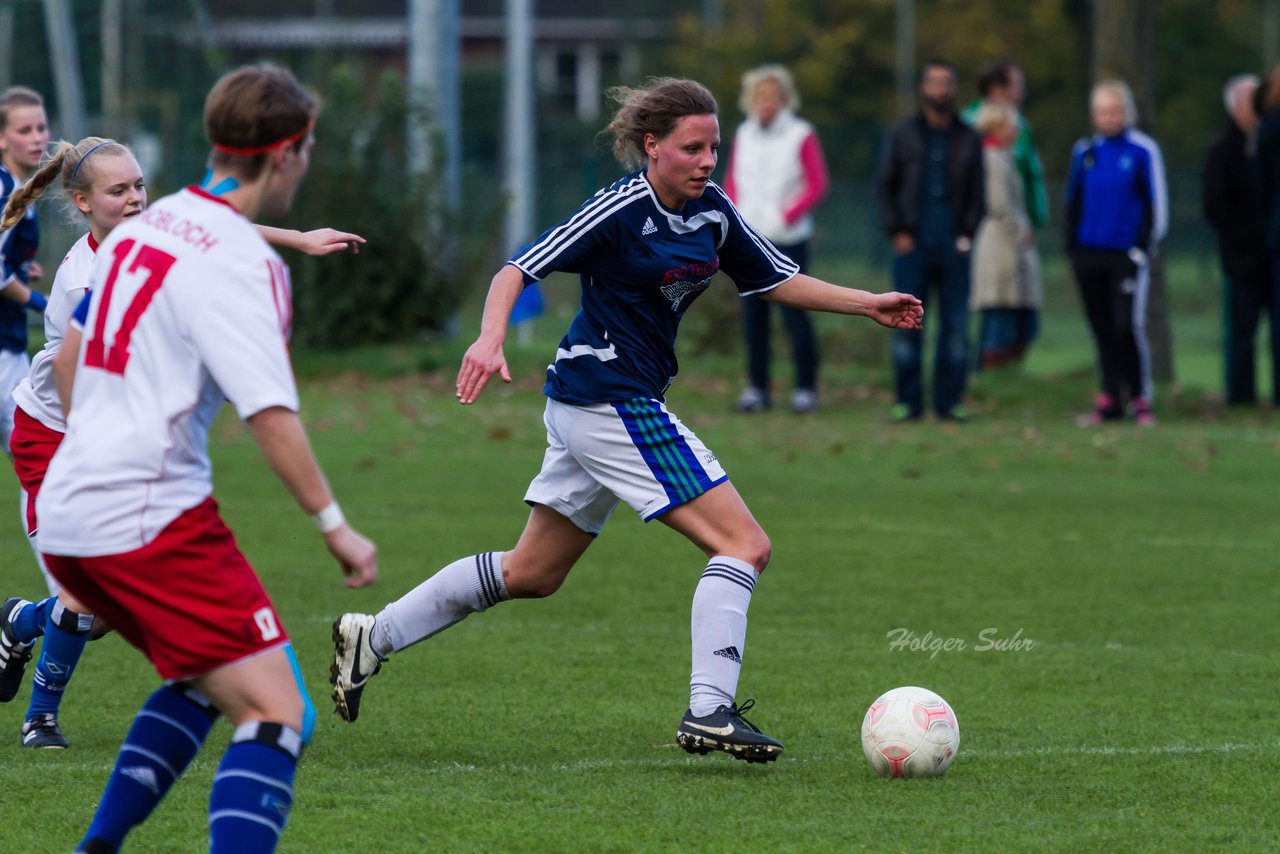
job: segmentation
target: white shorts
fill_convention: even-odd
[[[13,390],[28,376],[30,369],[30,359],[26,352],[0,350],[0,450],[8,453],[14,422],[14,414],[16,402],[12,396]]]
[[[728,479],[713,453],[658,400],[637,399],[619,404],[570,405],[549,398],[543,418],[548,432],[548,445],[542,468],[529,487],[524,500],[530,504],[543,504],[562,514],[587,533],[598,534],[620,500],[630,505],[646,522],[672,508],[688,502]]]

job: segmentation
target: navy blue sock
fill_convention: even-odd
[[[49,613],[57,601],[55,597],[48,597],[22,609],[10,625],[14,635],[19,642],[29,644],[33,642],[44,634]]]
[[[57,714],[66,684],[68,683],[88,641],[94,615],[72,612],[57,601],[49,610],[41,650],[33,678],[32,694],[27,714],[27,721],[42,713]]]
[[[293,802],[293,779],[302,744],[301,735],[290,727],[275,723],[251,721],[237,728],[215,776],[210,799],[211,854],[243,854],[247,852],[271,852],[278,842]]]
[[[149,697],[138,713],[122,747],[91,824],[79,848],[87,850],[101,850],[104,844],[119,849],[126,834],[146,819],[194,757],[205,740],[218,713],[201,694],[179,683],[160,688]]]

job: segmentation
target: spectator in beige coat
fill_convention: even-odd
[[[1021,362],[1038,333],[1042,291],[1040,269],[1031,222],[1026,208],[1023,184],[1015,162],[1013,146],[1019,134],[1018,114],[1012,106],[985,102],[976,116],[974,126],[983,139],[984,154],[986,214],[976,233],[972,258],[971,309],[980,314],[979,367],[988,369]]]

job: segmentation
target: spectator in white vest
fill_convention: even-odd
[[[735,133],[723,188],[746,220],[800,266],[801,273],[808,270],[809,241],[813,231],[812,209],[827,195],[828,174],[820,144],[812,125],[793,114],[800,104],[791,75],[782,65],[763,65],[744,74],[740,106],[748,116]],[[742,306],[747,355],[748,385],[737,402],[738,411],[755,412],[772,407],[770,384],[771,344],[769,302],[755,295],[743,297]],[[812,321],[805,310],[779,305],[791,345],[796,375],[791,408],[798,413],[811,412],[817,405],[818,349]]]

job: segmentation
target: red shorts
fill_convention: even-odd
[[[217,512],[217,503],[211,497],[172,521],[153,542],[138,550],[118,555],[83,557],[43,555],[53,576],[90,611],[104,620],[147,656],[162,678],[168,681],[181,681],[204,675],[220,667],[280,646],[289,640],[264,589]]]
[[[50,463],[65,434],[48,427],[25,412],[21,407],[16,407],[10,447],[16,472],[21,485],[28,497],[26,509],[26,524],[28,536],[34,535],[37,529],[36,510],[36,499]]]

